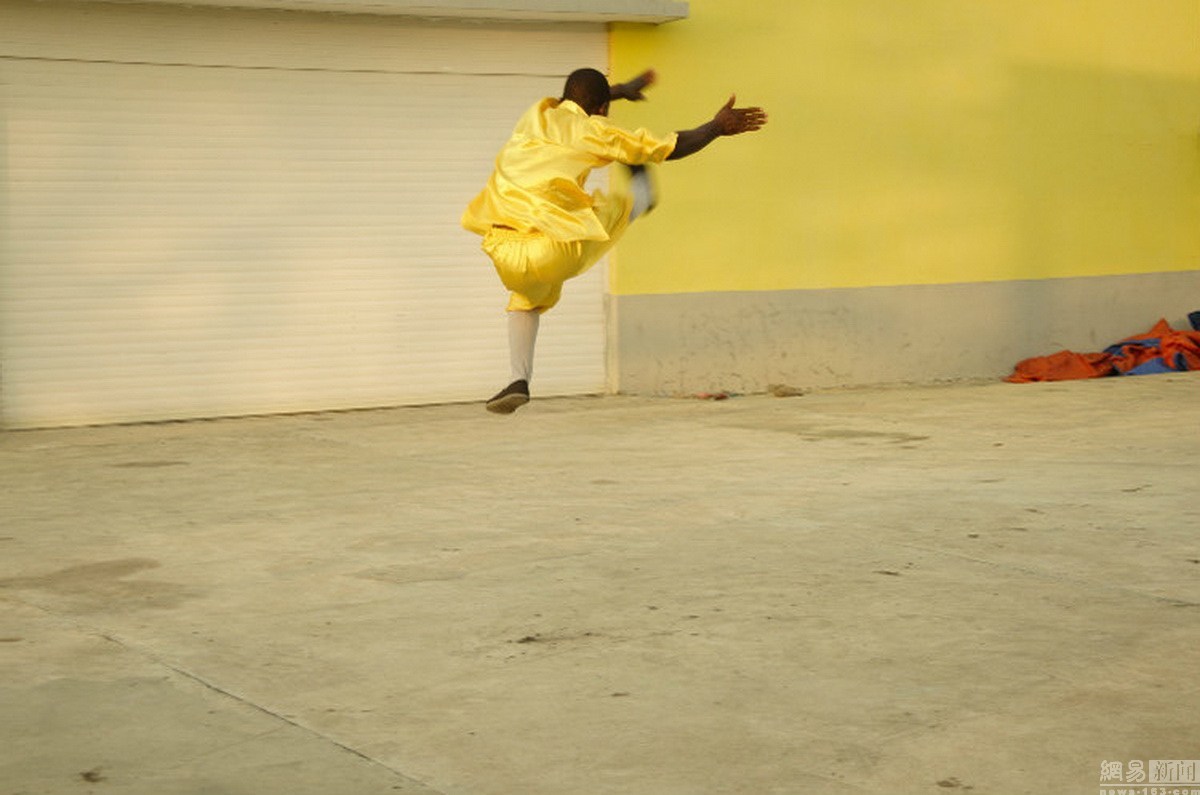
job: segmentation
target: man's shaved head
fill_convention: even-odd
[[[609,84],[605,75],[597,70],[589,68],[583,68],[575,71],[568,76],[565,86],[562,99],[573,101],[581,107],[590,115],[600,114],[606,112],[606,108],[611,98]]]

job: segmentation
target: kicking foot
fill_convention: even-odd
[[[518,408],[528,403],[530,398],[527,380],[518,380],[513,382],[500,392],[491,398],[486,404],[486,409],[490,412],[500,414],[511,414]]]
[[[634,203],[630,218],[631,222],[642,215],[647,214],[657,206],[658,197],[651,172],[646,165],[629,165],[628,169],[630,174],[630,189],[634,199]]]

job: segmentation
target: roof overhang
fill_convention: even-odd
[[[148,0],[153,4],[232,8],[269,9],[416,17],[430,19],[497,20],[606,23],[619,22],[658,24],[687,18],[689,4],[680,0],[441,0],[292,0]]]

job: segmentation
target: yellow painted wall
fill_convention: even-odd
[[[690,0],[691,18],[661,27],[618,25],[612,35],[612,75],[621,80],[651,65],[661,76],[648,103],[614,105],[615,120],[664,132],[706,121],[734,90],[741,104],[761,104],[772,114],[769,126],[758,134],[718,141],[696,157],[660,166],[661,207],[626,234],[611,272],[614,294],[819,288],[1033,279],[1200,269],[1200,0],[813,0],[746,3],[738,0]]]

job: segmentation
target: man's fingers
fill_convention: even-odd
[[[761,107],[735,108],[736,95],[732,95],[729,100],[718,112],[714,118],[721,135],[732,135],[759,130],[765,125],[768,116]]]
[[[738,126],[739,132],[747,132],[756,131],[762,128],[765,124],[767,120],[767,115],[763,109],[758,107],[733,109]]]
[[[656,73],[652,68],[637,76],[630,82],[639,98],[643,98],[642,93],[645,89],[653,85],[657,78]]]
[[[655,70],[649,69],[628,82],[629,90],[629,94],[628,98],[635,101],[641,101],[645,100],[644,91],[655,83],[657,78]]]
[[[756,130],[761,130],[762,126],[767,124],[767,112],[761,108],[743,108],[742,120],[746,126],[746,132],[750,132]]]
[[[767,120],[767,114],[760,108],[750,108],[747,114],[747,123],[751,125],[752,129],[757,130],[766,124]]]

